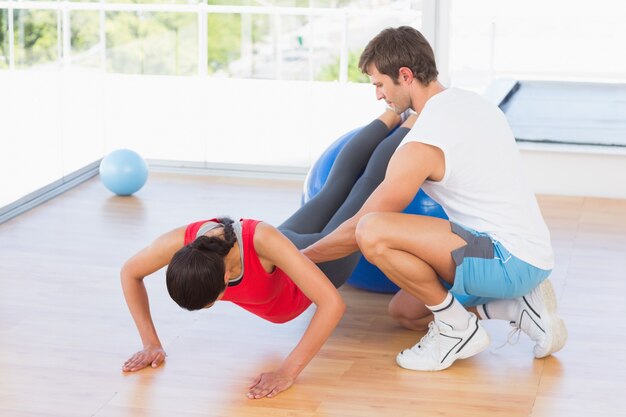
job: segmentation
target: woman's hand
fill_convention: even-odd
[[[261,374],[249,387],[248,398],[254,398],[273,397],[290,387],[301,372],[319,351],[338,324],[345,310],[345,305],[339,293],[333,285],[316,265],[300,253],[296,247],[283,235],[276,229],[264,223],[259,223],[254,238],[254,246],[260,258],[265,260],[279,268],[287,274],[304,295],[316,305],[315,312],[306,330],[297,345],[285,359],[282,365],[277,371]]]
[[[128,359],[123,365],[122,370],[126,372],[132,372],[137,371],[149,366],[156,369],[165,359],[166,353],[161,346],[149,346],[137,352]]]
[[[257,399],[265,397],[271,398],[275,396],[279,393],[288,389],[294,382],[294,378],[285,375],[278,371],[273,372],[263,373],[257,377],[253,383],[249,385],[249,391],[247,395],[249,399]]]

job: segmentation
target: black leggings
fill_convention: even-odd
[[[410,129],[401,127],[389,134],[389,130],[383,122],[377,119],[360,130],[343,148],[337,156],[324,185],[320,192],[277,228],[300,249],[305,248],[329,234],[345,221],[357,213],[367,199],[384,178],[388,163],[395,150]],[[357,251],[349,256],[317,265],[337,288],[344,284],[358,263],[361,253]]]

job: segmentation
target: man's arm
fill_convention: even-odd
[[[426,179],[441,180],[445,171],[444,153],[439,148],[417,142],[409,142],[398,149],[391,158],[383,182],[377,187],[358,212],[328,235],[301,251],[314,262],[317,263],[342,258],[358,250],[355,234],[357,224],[364,215],[375,212],[401,212],[410,204]]]

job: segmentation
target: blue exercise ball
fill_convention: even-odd
[[[101,180],[108,190],[116,194],[122,196],[129,196],[141,189],[146,182],[148,177],[148,167],[144,159],[137,153],[128,149],[118,149],[105,156],[100,163],[99,172]]]
[[[362,128],[356,128],[340,137],[329,146],[313,165],[306,176],[304,184],[304,191],[302,197],[302,204],[314,197],[322,188],[328,177],[333,164],[338,154],[341,150]]]
[[[324,185],[334,162],[341,149],[356,135],[361,128],[358,128],[347,133],[335,141],[327,148],[313,165],[306,178],[302,201],[303,203],[317,195]],[[355,269],[347,281],[352,286],[369,291],[385,293],[395,293],[400,289],[391,281],[375,266],[369,262],[362,256]],[[426,215],[446,219],[448,218],[442,207],[421,190],[403,212],[411,214]]]

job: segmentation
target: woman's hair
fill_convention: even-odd
[[[181,307],[191,311],[201,309],[216,301],[218,297],[227,288],[224,280],[225,272],[224,258],[229,252],[237,240],[232,225],[234,220],[224,217],[217,220],[223,225],[224,237],[213,237],[201,236],[175,253],[166,271],[166,280],[168,292],[173,300]]]
[[[415,78],[425,86],[437,78],[438,72],[435,61],[434,52],[425,37],[417,30],[408,26],[403,26],[396,28],[388,28],[382,31],[369,42],[361,56],[358,64],[361,71],[367,75],[370,64],[374,64],[377,70],[382,74],[388,75],[397,85],[400,67],[408,67],[412,71]]]

